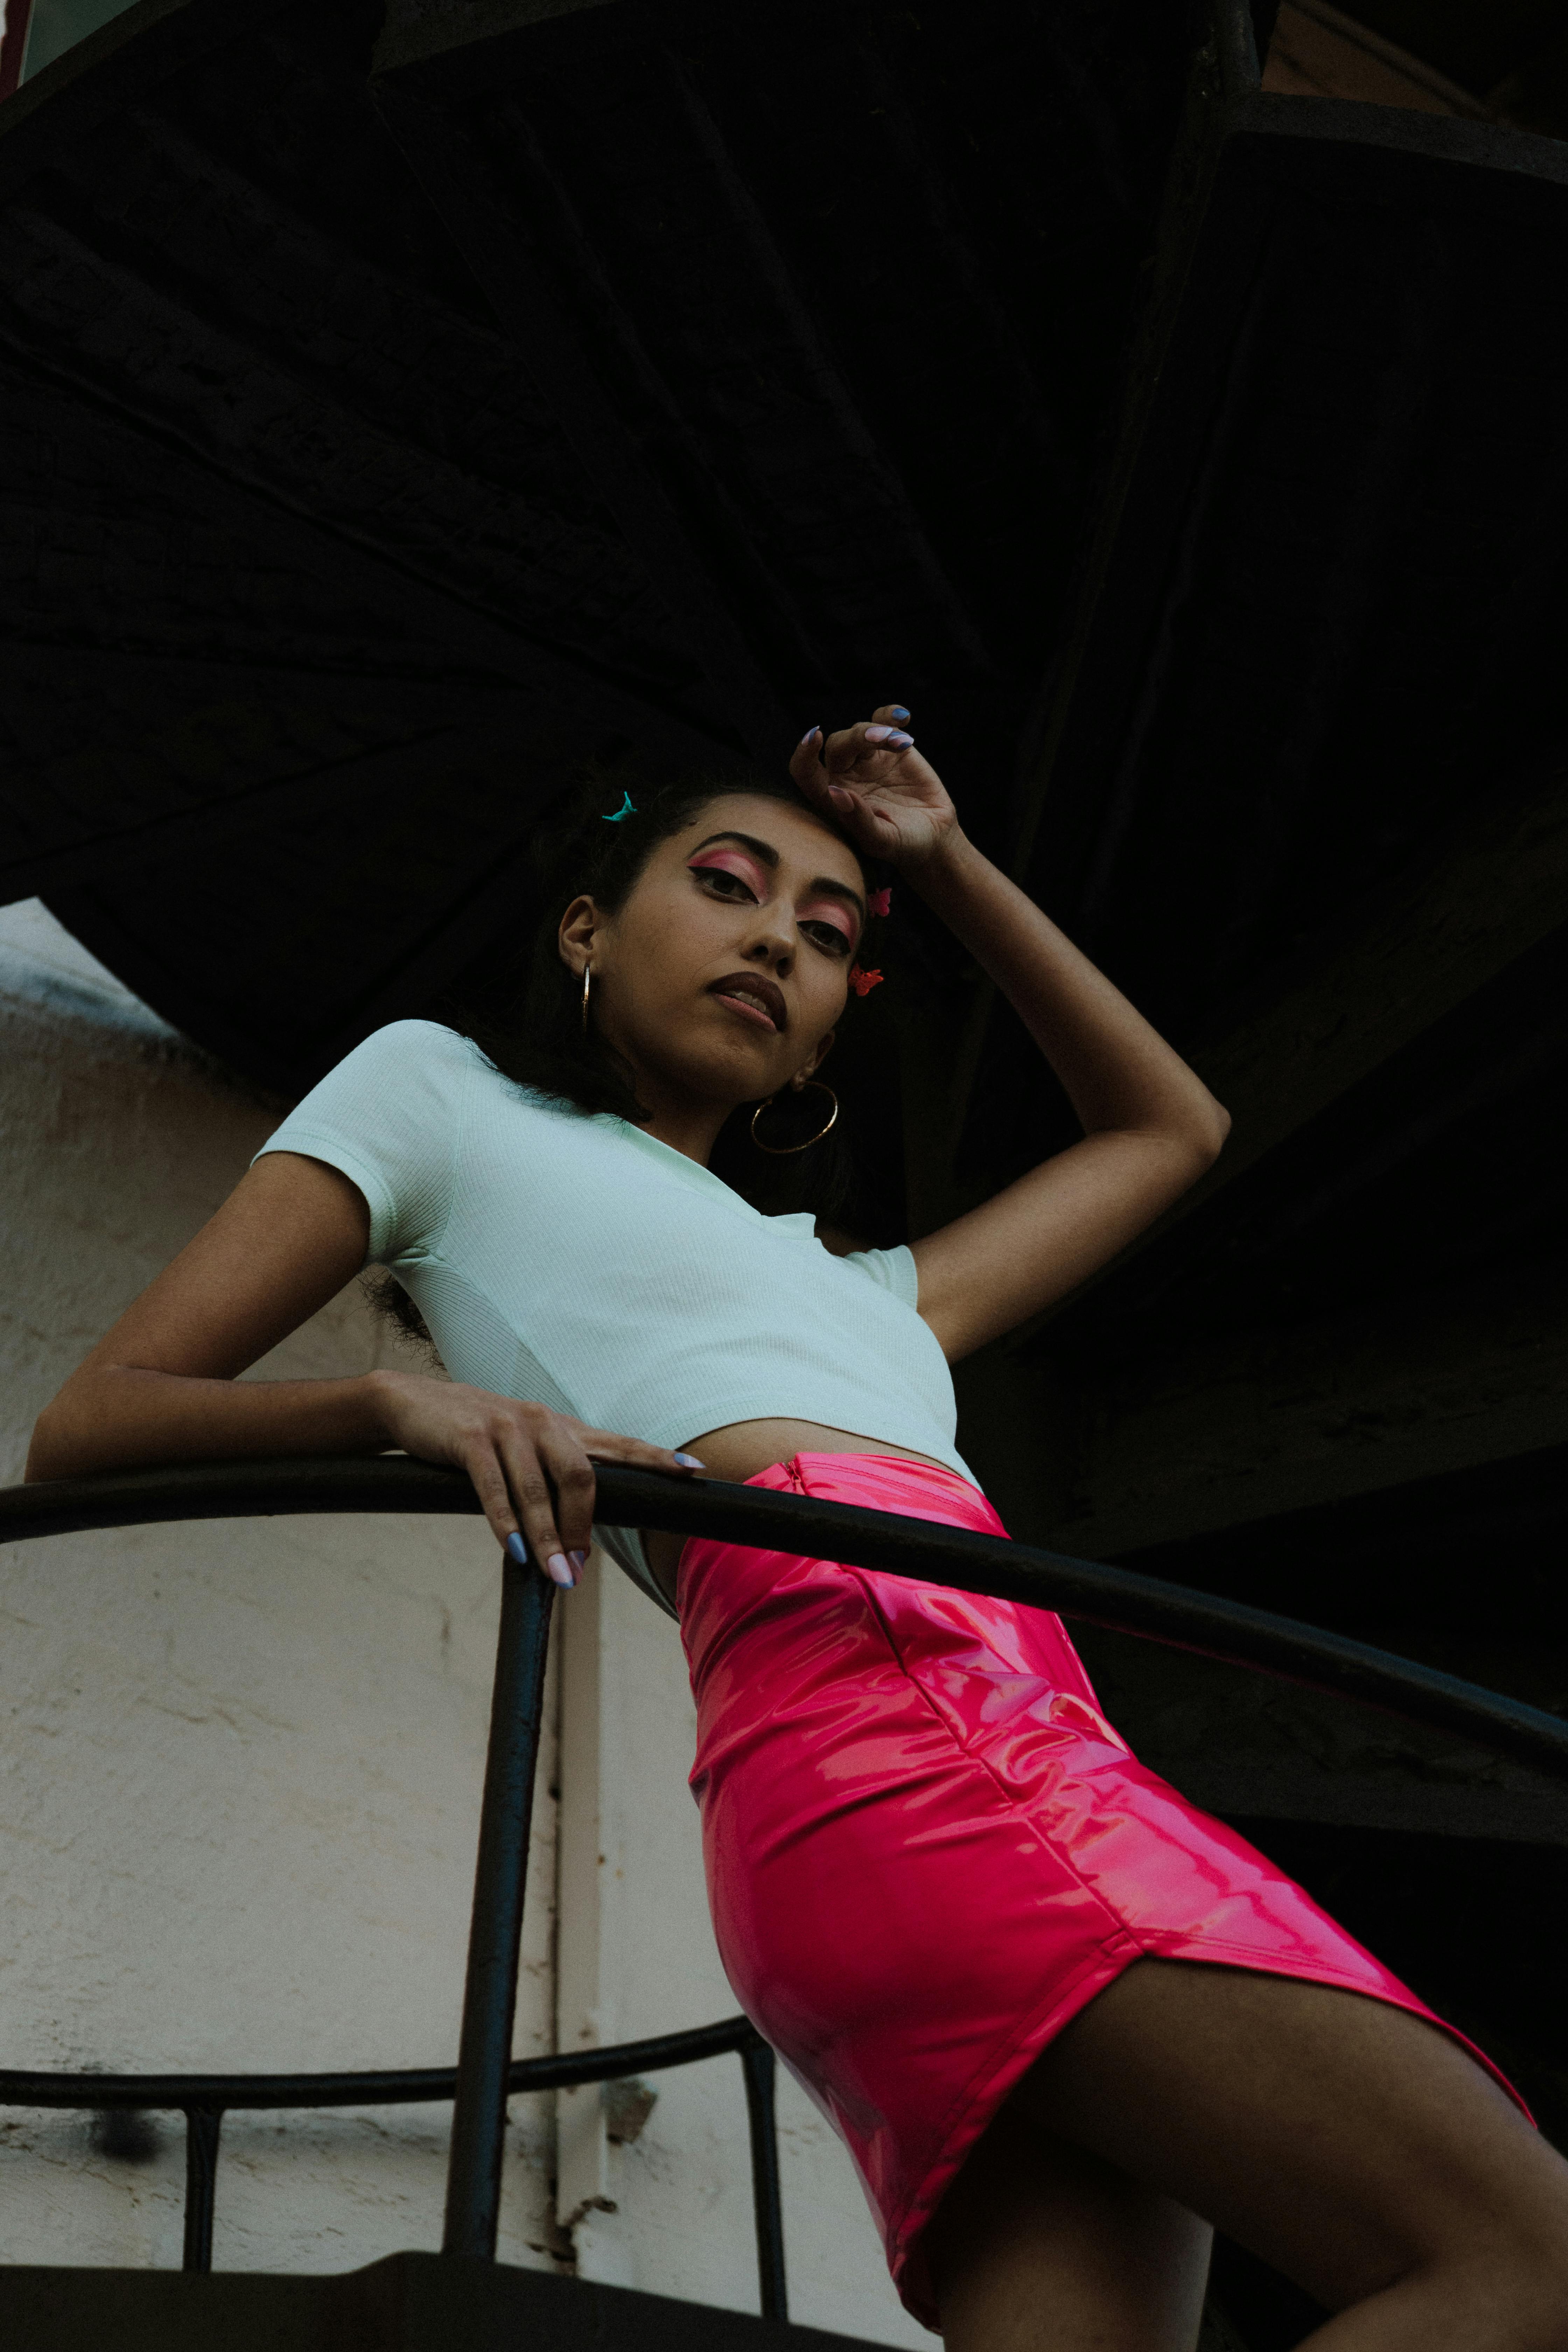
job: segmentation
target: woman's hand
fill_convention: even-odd
[[[421,1459],[457,1466],[468,1473],[498,1541],[518,1558],[521,1538],[554,1581],[564,1586],[575,1584],[592,1538],[595,1486],[595,1460],[687,1475],[704,1466],[694,1457],[595,1429],[538,1404],[517,1402],[469,1386],[395,1371],[371,1374],[382,1397],[382,1418],[388,1442]]]
[[[915,748],[907,726],[910,713],[900,706],[882,706],[871,719],[824,739],[821,728],[814,728],[796,748],[790,763],[792,778],[809,803],[839,822],[860,851],[908,871],[921,866],[947,846],[957,833],[956,811],[940,778]]]

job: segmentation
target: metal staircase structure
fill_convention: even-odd
[[[773,2054],[745,2020],[590,2053],[515,2062],[510,2056],[529,1838],[553,1589],[538,1572],[503,1559],[501,1610],[459,2047],[456,2067],[385,2074],[145,2076],[0,2071],[0,2101],[26,2105],[182,2110],[187,2133],[184,2283],[168,2274],[17,2267],[0,2271],[0,2326],[37,2352],[88,2352],[110,2325],[118,2341],[174,2352],[220,2340],[232,2352],[277,2342],[393,2352],[530,2344],[647,2352],[681,2343],[719,2351],[788,2323],[784,2239],[773,2109]],[[507,2099],[511,2093],[612,2078],[735,2052],[742,2059],[750,2115],[761,2311],[757,2320],[495,2265]],[[712,1481],[694,1486],[607,1466],[599,1475],[599,1507],[608,1519],[824,1557],[1050,1609],[1071,1619],[1184,1647],[1390,1709],[1568,1778],[1568,1722],[1461,1680],[1237,1602],[929,1522]],[[442,2254],[396,2256],[345,2278],[213,2277],[210,2267],[220,2125],[226,2109],[437,2101],[454,2099]],[[397,1457],[267,1462],[46,1482],[0,1492],[0,1541],[36,1539],[85,1529],[311,1511],[478,1512],[478,1501],[464,1475]],[[804,2351],[850,2340],[796,2328]]]
[[[974,830],[1190,1056],[1236,1117],[1232,1149],[1172,1218],[1052,1318],[960,1367],[960,1443],[1011,1528],[1058,1554],[1050,1594],[1108,1647],[1089,1664],[1141,1753],[1260,1843],[1521,2075],[1548,2130],[1568,2130],[1568,2055],[1544,1924],[1562,1893],[1568,1809],[1410,1744],[1405,1788],[1331,1758],[1306,1687],[1322,1679],[1558,1773],[1551,1723],[1568,1702],[1568,1618],[1550,1563],[1568,1535],[1568,1275],[1552,1103],[1568,1078],[1568,737],[1558,679],[1568,607],[1568,362],[1555,295],[1568,250],[1568,144],[1481,119],[1271,94],[1258,77],[1272,9],[1239,0],[137,0],[0,102],[0,902],[34,894],[153,1008],[247,1080],[291,1097],[379,1023],[494,1003],[510,986],[537,823],[588,752],[633,772],[730,772],[892,693],[908,703]],[[925,1231],[1066,1138],[1024,1038],[916,909],[900,902],[879,990],[835,1048],[873,1240]],[[350,2344],[438,2297],[531,2295],[544,2336],[591,2292],[453,2254],[318,2294]],[[210,1512],[272,1509],[290,1479],[381,1475],[347,1464],[172,1486]],[[128,2279],[161,2345],[181,2294],[242,2342],[231,2282]],[[1274,1728],[1205,1695],[1207,1654],[1283,1672]],[[1500,1900],[1542,1927],[1502,1963],[1470,1923]],[[1495,1703],[1442,1680],[1482,1642]],[[115,1524],[136,1524],[150,1490],[115,1481]]]

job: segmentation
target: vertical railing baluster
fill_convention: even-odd
[[[216,2176],[223,2108],[192,2106],[184,2109],[186,2137],[186,2176],[183,2267],[187,2272],[207,2273],[211,2271],[216,2190]]]
[[[744,2045],[740,2053],[744,2076],[749,2120],[759,2280],[760,2311],[764,2318],[787,2321],[788,2312],[775,2101],[775,2059],[773,2050],[759,2037]]]
[[[520,1567],[503,1555],[501,1609],[465,1989],[449,2161],[443,2252],[495,2259],[507,2102],[534,1780],[542,1728],[552,1584],[531,1565]]]

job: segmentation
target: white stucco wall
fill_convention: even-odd
[[[0,1549],[0,2064],[134,2070],[428,2065],[454,2056],[498,1600],[492,1543],[474,1521],[311,1518],[108,1532]],[[226,1081],[98,967],[37,906],[0,911],[0,1483],[19,1479],[32,1418],[93,1340],[226,1194],[280,1111]],[[224,2126],[215,2252],[219,2268],[331,2270],[439,2241],[446,2112],[408,2107],[363,2115],[230,2116]],[[135,2163],[102,2151],[87,2117],[0,2112],[0,2260],[178,2264],[184,2161],[179,2118],[155,2119],[153,2155]],[[506,2260],[544,2263],[552,2147],[550,2102],[518,2103],[502,2249]],[[257,1370],[323,1375],[366,1368],[390,1345],[353,1285]],[[536,1838],[518,2051],[552,2046],[553,1803],[545,1793]]]
[[[310,1518],[128,1531],[0,1549],[0,2064],[124,2069],[415,2065],[454,2054],[497,1606],[492,1546],[476,1522]],[[31,1420],[88,1347],[225,1196],[280,1112],[206,1065],[34,905],[0,913],[0,1484],[19,1479]],[[519,2053],[661,2032],[734,2013],[705,1915],[698,1820],[686,1786],[696,1731],[677,1629],[598,1560],[556,1612],[565,1654],[561,1753],[542,1769],[517,2040]],[[749,2310],[757,2304],[748,2146],[739,2062],[732,2057],[658,2078],[658,2103],[633,2145],[608,2143],[597,2091],[562,2099],[561,2233],[552,2206],[557,2102],[516,2102],[501,2258],[545,2265],[561,2255],[588,2275]],[[215,2254],[220,2268],[337,2270],[439,2240],[446,2112],[384,2109],[365,2116],[231,2116],[224,2127]],[[106,2148],[87,2117],[0,2112],[0,2261],[178,2264],[184,2161],[178,2119],[157,2120],[153,2153],[137,2161]],[[791,2305],[795,2318],[889,2345],[931,2341],[899,2309],[848,2159],[795,2084],[780,2079]],[[395,1346],[352,1286],[256,1371],[324,1374],[366,1367]],[[556,1872],[564,1903],[556,1984]]]

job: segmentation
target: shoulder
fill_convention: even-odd
[[[273,1148],[289,1148],[293,1135],[334,1133],[380,1139],[387,1146],[423,1131],[444,1131],[453,1125],[473,1074],[489,1066],[473,1042],[434,1022],[408,1020],[389,1024],[367,1036],[329,1071],[292,1110],[273,1141]]]
[[[344,1058],[342,1068],[361,1061],[386,1066],[435,1067],[489,1066],[477,1044],[452,1028],[429,1020],[410,1018],[392,1023],[372,1033]]]
[[[361,1042],[303,1098],[263,1147],[266,1151],[292,1151],[333,1165],[358,1185],[371,1209],[370,1256],[385,1262],[439,1234],[450,1200],[455,1157],[469,1076],[485,1064],[473,1043],[437,1023],[409,1020],[386,1025]]]
[[[562,1143],[556,1130],[566,1128],[586,1138],[622,1124],[592,1115],[506,1074],[473,1037],[433,1021],[409,1019],[389,1024],[365,1039],[331,1076],[353,1081],[360,1096],[374,1095],[409,1119],[496,1126],[498,1120],[510,1145],[535,1135],[542,1149]]]
[[[409,1105],[441,1102],[460,1095],[473,1076],[492,1066],[474,1042],[443,1024],[426,1020],[407,1019],[385,1025],[363,1040],[327,1075],[314,1093],[346,1100],[355,1097],[390,1106],[400,1101]]]

